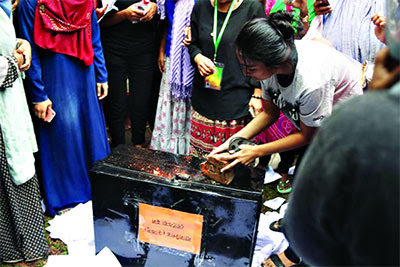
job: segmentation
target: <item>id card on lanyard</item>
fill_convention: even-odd
[[[205,78],[205,88],[208,88],[217,90],[221,90],[221,85],[223,74],[224,64],[216,61],[218,48],[222,39],[222,37],[227,25],[233,10],[236,0],[233,0],[231,4],[219,34],[217,35],[218,10],[217,4],[218,0],[214,0],[214,16],[213,35],[212,33],[213,38],[214,48],[215,48],[214,52],[214,56],[215,72]]]

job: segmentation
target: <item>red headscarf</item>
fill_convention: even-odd
[[[93,52],[91,32],[91,18],[93,10],[93,0],[38,0],[37,5],[34,24],[34,41],[39,47],[59,53],[68,55],[79,58],[87,65],[92,65],[94,52]]]

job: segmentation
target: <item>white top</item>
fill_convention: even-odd
[[[357,69],[349,60],[346,56],[334,49],[316,41],[303,40],[294,42],[298,53],[298,63],[296,67],[293,82],[287,87],[281,86],[278,82],[277,76],[275,75],[261,82],[263,93],[263,98],[267,100],[272,100],[275,105],[289,118],[298,129],[300,129],[300,120],[306,125],[310,127],[320,127],[322,120],[331,114],[334,105],[347,99],[354,95],[361,95],[363,91],[361,85],[361,69]]]

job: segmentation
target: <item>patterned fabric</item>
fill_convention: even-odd
[[[164,20],[166,16],[165,5],[165,1],[167,0],[157,0],[157,13],[160,15],[160,19],[163,20]]]
[[[209,119],[196,112],[192,107],[191,139],[190,140],[190,154],[196,156],[200,158],[204,158],[208,154],[216,147],[222,144],[227,140],[233,135],[241,130],[247,123],[251,121],[251,117],[249,116],[235,120],[227,121],[213,120]]]
[[[178,0],[175,7],[172,30],[172,36],[170,52],[170,60],[171,62],[169,76],[170,89],[173,97],[177,99],[187,99],[191,97],[192,85],[195,70],[191,63],[190,55],[187,47],[183,46],[182,44],[185,37],[184,30],[186,27],[190,26],[190,19],[195,0]]]
[[[27,182],[19,186],[15,185],[11,179],[5,154],[5,149],[0,128],[0,222],[0,262],[28,261],[44,257],[49,249],[44,233],[44,220],[41,207],[40,198],[40,193],[38,183],[36,176],[31,179]]]
[[[92,44],[91,25],[91,20],[93,9],[93,1],[83,0],[53,1],[55,0],[38,0],[34,21],[34,42],[43,49],[47,49],[55,52],[72,56],[81,59],[87,67],[92,64],[94,53]]]
[[[256,137],[256,142],[265,143],[272,142],[278,140],[298,131],[297,130],[296,128],[288,118],[281,112],[280,111],[280,115],[277,121],[272,125]]]
[[[322,36],[330,41],[337,50],[345,54],[362,63],[366,61],[373,62],[376,54],[384,45],[375,37],[375,27],[373,23],[371,23],[371,16],[376,13],[385,14],[385,0],[330,0],[333,12],[323,17],[323,23]]]
[[[180,99],[173,98],[169,88],[168,81],[170,66],[168,57],[165,64],[165,71],[163,75],[161,83],[155,123],[150,148],[152,149],[179,154],[183,154],[187,155],[189,153],[190,141],[190,122],[191,118],[190,107],[190,99]]]
[[[18,77],[18,66],[16,58],[14,57],[5,56],[8,62],[8,68],[7,73],[4,79],[0,85],[0,90],[3,89],[11,87]]]

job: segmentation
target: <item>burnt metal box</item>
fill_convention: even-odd
[[[263,177],[264,171],[244,166],[237,166],[234,171],[235,177],[230,185],[222,185],[202,175],[200,169],[200,159],[188,156],[181,156],[174,154],[122,145],[118,147],[105,159],[96,163],[89,174],[91,178],[96,250],[98,252],[105,246],[109,247],[117,257],[123,266],[250,266],[255,245],[259,216],[261,208]],[[195,253],[185,249],[177,249],[173,246],[148,243],[139,238],[139,227],[140,215],[139,207],[144,204],[159,208],[180,212],[191,215],[198,215],[202,217],[201,241],[199,245],[199,251]],[[154,234],[162,234],[164,239],[167,233],[159,233],[152,230]],[[185,239],[174,235],[176,239]]]

